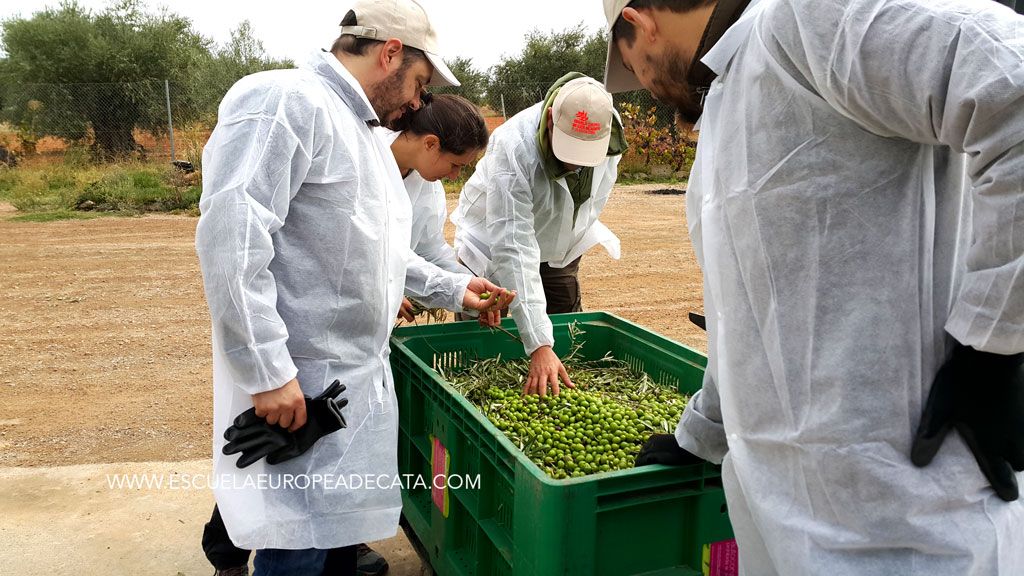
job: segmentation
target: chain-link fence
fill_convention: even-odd
[[[124,83],[62,84],[14,84],[0,87],[0,147],[22,158],[65,160],[69,155],[87,160],[100,160],[113,157],[157,161],[184,160],[198,165],[202,149],[216,120],[216,110],[225,87],[218,91],[204,90],[201,80],[182,85],[160,80]],[[674,125],[672,108],[656,102],[646,90],[615,95],[615,101],[626,125],[631,148],[628,158],[641,165],[667,164],[678,170],[684,165],[669,153],[681,131]],[[476,100],[492,131],[509,118],[543,99],[549,87],[548,83],[524,83],[509,86],[491,85]]]
[[[208,98],[209,102],[201,102],[196,97],[197,91],[188,86],[175,85],[163,79],[136,82],[72,84],[42,84],[20,83],[0,86],[0,146],[20,157],[62,158],[71,153],[96,160],[127,157],[145,160],[187,159],[202,147],[216,117],[216,108],[219,96]]]

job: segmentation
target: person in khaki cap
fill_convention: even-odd
[[[996,2],[957,0],[633,0],[605,0],[610,37],[606,84],[612,92],[642,86],[699,120],[699,140],[687,198],[687,222],[703,275],[709,358],[703,387],[689,402],[675,432],[641,462],[686,463],[698,457],[720,463],[743,575],[1024,575],[1024,504],[1018,498],[1024,457],[1024,19]]]
[[[218,508],[204,537],[204,548],[220,574],[244,574],[249,550],[256,550],[254,563],[257,576],[355,574],[357,545],[395,535],[401,508],[397,459],[397,403],[390,366],[388,339],[405,292],[429,306],[482,311],[487,321],[498,322],[497,302],[511,300],[505,291],[483,279],[445,271],[416,256],[410,248],[411,206],[391,150],[373,127],[397,120],[407,109],[419,109],[424,86],[458,83],[437,55],[437,38],[422,7],[412,0],[358,0],[342,22],[341,34],[330,52],[315,52],[300,69],[262,72],[243,78],[231,88],[220,105],[217,125],[204,151],[204,177],[196,244],[212,326],[214,410],[214,493]],[[370,477],[377,485],[353,484]]]
[[[510,309],[526,351],[531,357],[530,372],[523,391],[545,395],[549,384],[556,395],[562,383],[572,386],[564,367],[554,351],[554,334],[548,314],[581,311],[582,305],[577,272],[583,253],[600,243],[614,259],[619,257],[619,239],[598,220],[617,177],[617,165],[625,146],[622,127],[610,96],[598,82],[575,72],[561,78],[549,89],[545,100],[517,114],[494,131],[486,151],[463,190],[451,220],[456,225],[455,248],[460,260],[475,274],[488,277],[518,293]]]

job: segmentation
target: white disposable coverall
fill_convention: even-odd
[[[723,479],[744,575],[1024,575],[1024,502],[1004,503],[994,494],[962,440],[953,432],[932,464],[918,470],[909,461],[911,443],[933,378],[950,349],[947,332],[966,345],[996,353],[1024,352],[1024,20],[994,2],[896,0],[756,0],[703,60],[719,74],[707,96],[686,206],[691,238],[704,273],[710,361],[703,387],[685,410],[675,435],[685,449],[723,464]]]
[[[303,69],[263,72],[241,79],[228,93],[220,106],[218,123],[204,151],[204,189],[196,240],[212,322],[214,381],[213,444],[216,500],[233,543],[241,548],[333,548],[390,537],[396,532],[401,503],[397,483],[397,410],[389,359],[388,339],[402,299],[403,285],[433,304],[459,307],[470,277],[450,275],[414,256],[410,249],[410,205],[389,147],[367,126],[376,117],[358,82],[330,53],[314,54]],[[238,455],[222,456],[223,433],[236,416],[253,405],[251,395],[280,387],[296,375],[305,395],[315,396],[336,378],[347,386],[344,414],[349,427],[322,438],[304,455],[272,467],[261,460],[242,471],[235,466]],[[374,489],[355,485],[368,475],[375,479]]]
[[[450,272],[460,274],[469,274],[469,270],[459,263],[454,249],[446,241],[444,235],[444,224],[448,216],[444,187],[440,181],[430,182],[423,179],[415,170],[403,179],[412,207],[412,230],[411,243],[414,252],[428,262]]]
[[[444,235],[444,223],[448,216],[444,185],[439,181],[430,182],[422,178],[417,171],[412,170],[403,180],[412,208],[411,246],[414,252],[425,260],[447,271],[458,274],[468,274],[469,270],[464,266],[459,264],[454,250],[446,241]],[[385,142],[390,145],[402,133],[382,128],[378,128]]]
[[[492,133],[486,152],[460,194],[459,204],[450,219],[456,226],[455,249],[459,257],[476,275],[485,277],[518,294],[510,309],[528,355],[541,346],[554,344],[552,325],[546,313],[546,300],[539,271],[540,264],[545,262],[556,269],[571,263],[596,244],[601,244],[613,259],[620,258],[620,241],[598,218],[607,201],[617,177],[617,166],[621,156],[611,156],[594,168],[591,197],[580,206],[575,223],[573,219],[574,203],[564,178],[552,181],[546,174],[536,139],[543,103],[539,103],[515,115]]]

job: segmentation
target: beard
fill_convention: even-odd
[[[668,50],[661,54],[645,57],[651,69],[660,72],[653,77],[650,92],[658,100],[675,108],[680,117],[691,123],[696,122],[702,111],[702,104],[696,88],[688,81],[691,65],[692,56],[687,56],[678,50]]]
[[[409,70],[402,66],[395,74],[371,86],[368,98],[381,124],[386,127],[391,128],[394,124],[403,114],[408,107],[409,101],[402,98],[401,94],[406,83],[406,78]]]

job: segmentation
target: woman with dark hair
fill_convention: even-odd
[[[474,162],[487,146],[489,136],[485,122],[476,106],[461,96],[444,94],[436,95],[428,94],[421,109],[409,112],[392,126],[399,131],[381,128],[382,136],[389,144],[403,178],[412,206],[412,227],[411,246],[416,254],[443,269],[454,273],[469,274],[469,270],[459,263],[454,251],[444,238],[443,229],[447,214],[444,188],[440,182],[440,178],[457,179],[462,168]],[[399,312],[402,318],[412,322],[411,305],[407,298]]]

